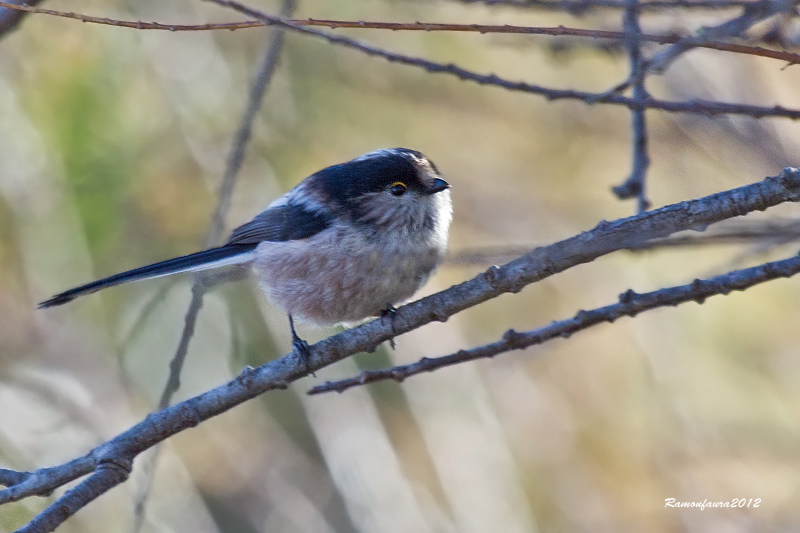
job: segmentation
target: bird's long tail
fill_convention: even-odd
[[[105,288],[129,282],[165,276],[180,273],[201,271],[220,267],[248,262],[252,260],[256,244],[234,244],[203,251],[138,268],[118,274],[71,289],[54,296],[38,305],[39,309],[65,304],[81,296],[93,293]]]

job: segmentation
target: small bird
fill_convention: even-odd
[[[444,257],[452,215],[452,206],[448,183],[441,178],[435,165],[419,151],[403,148],[377,150],[341,164],[330,166],[311,175],[248,222],[234,230],[225,245],[138,268],[65,291],[39,304],[39,309],[57,306],[102,289],[124,283],[186,272],[196,272],[236,265],[250,266],[267,297],[288,314],[294,348],[307,356],[308,346],[295,332],[294,318],[317,325],[351,323],[393,312],[393,306],[410,298],[425,282]]]

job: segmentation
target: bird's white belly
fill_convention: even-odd
[[[312,245],[307,241],[264,242],[257,249],[253,266],[260,285],[271,301],[298,319],[320,325],[353,322],[378,314],[390,306],[407,300],[421,287],[442,258],[443,250],[433,246],[417,245],[393,248],[371,244],[353,247],[341,242],[334,244],[316,242]]]

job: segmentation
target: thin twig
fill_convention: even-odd
[[[206,289],[204,285],[200,283],[195,283],[192,287],[192,297],[184,321],[184,327],[174,356],[170,363],[170,372],[158,404],[158,409],[163,409],[169,405],[172,397],[180,387],[180,376],[188,350],[189,343],[194,334],[196,324],[198,316],[203,304],[203,299]]]
[[[744,6],[742,15],[713,27],[703,27],[696,36],[683,38],[668,48],[654,55],[647,64],[644,75],[648,72],[663,73],[670,64],[678,57],[684,53],[706,42],[722,40],[728,38],[740,36],[755,24],[774,15],[793,11],[798,4],[798,0],[767,0],[769,1],[751,3]]]
[[[277,67],[284,40],[284,29],[275,28],[267,45],[264,58],[260,65],[250,91],[250,95],[231,149],[218,195],[218,200],[205,241],[205,248],[215,245],[221,239],[235,186],[244,160],[246,147],[251,136],[253,123]],[[159,410],[168,407],[173,396],[180,386],[180,377],[188,350],[188,346],[193,335],[207,286],[197,277],[192,288],[192,299],[186,314],[184,328],[175,354],[170,364],[170,372],[158,405]],[[144,488],[137,499],[134,508],[134,519],[131,531],[137,533],[144,524],[145,508],[153,482],[153,475],[158,457],[157,451],[148,457],[144,470],[145,476]],[[281,17],[290,17],[296,7],[296,0],[284,0]]]
[[[463,3],[470,4],[480,3],[491,6],[501,6],[527,8],[537,8],[549,10],[565,11],[579,15],[598,8],[613,9],[625,9],[626,5],[625,0],[458,0]],[[641,9],[646,10],[685,9],[689,8],[704,9],[729,9],[744,6],[750,4],[762,2],[764,0],[651,0],[641,3]]]
[[[625,32],[563,27],[541,27],[506,25],[463,24],[418,22],[408,23],[369,21],[356,21],[321,19],[292,19],[287,18],[286,22],[299,26],[310,26],[327,27],[333,29],[373,29],[395,31],[454,32],[470,32],[484,34],[514,34],[537,35],[560,37],[582,37],[595,39],[624,40],[629,36]],[[192,25],[179,25],[154,22],[129,21],[90,16],[78,13],[57,11],[21,5],[17,6],[0,0],[0,7],[77,20],[83,22],[141,30],[155,30],[175,32],[188,31],[233,30],[256,28],[275,24],[268,21],[260,20]],[[800,55],[782,50],[776,50],[742,44],[718,42],[706,42],[695,45],[704,48],[769,58],[787,62],[787,66],[800,63]],[[639,41],[670,45],[690,36],[674,34],[658,35],[640,34]]]
[[[278,30],[274,32],[251,89],[249,98],[233,143],[219,191],[217,203],[205,241],[205,248],[215,245],[221,238],[239,172],[244,161],[245,151],[251,135],[253,122],[261,105],[265,93],[275,71],[283,42],[283,31]],[[179,377],[190,339],[193,334],[195,325],[205,291],[205,285],[197,280],[192,289],[192,300],[186,315],[185,326],[174,358],[171,364],[170,376],[159,403],[159,410],[169,405],[172,396],[179,386]],[[295,0],[285,0],[283,10],[287,17],[294,11]]]
[[[15,501],[23,497],[48,492],[58,486],[51,478],[74,480],[69,464],[87,462],[92,469],[109,462],[126,465],[144,451],[178,433],[201,423],[267,391],[286,388],[289,383],[358,352],[370,350],[391,338],[435,321],[444,321],[454,314],[506,293],[519,291],[527,285],[577,265],[586,263],[606,254],[655,238],[662,238],[678,231],[704,228],[710,224],[789,201],[800,202],[800,169],[787,168],[779,175],[751,185],[664,207],[612,222],[601,222],[592,230],[536,250],[500,267],[494,267],[470,280],[397,309],[393,321],[376,320],[330,337],[310,346],[306,357],[294,352],[256,368],[247,367],[234,380],[188,400],[149,415],[145,420],[94,449],[89,454],[66,465],[31,473],[39,482],[32,485],[29,477],[24,483],[27,490],[20,494],[15,485],[0,491],[0,503]],[[84,504],[103,492],[90,486],[87,479],[67,493]],[[45,516],[48,520],[67,519],[60,514],[60,500],[45,509],[35,520]]]
[[[147,319],[152,313],[164,301],[170,290],[174,286],[175,280],[169,280],[159,286],[158,290],[154,293],[150,297],[138,313],[131,326],[127,334],[120,344],[123,356],[130,345],[145,326]]]
[[[211,227],[207,236],[206,245],[210,246],[219,241],[224,225],[224,219],[229,210],[232,194],[236,179],[244,160],[245,150],[251,136],[253,122],[260,108],[264,96],[276,70],[284,41],[284,31],[278,28],[273,33],[251,89],[247,106],[244,111],[228,161],[219,194],[218,207],[215,212]],[[290,18],[296,7],[296,0],[284,0],[281,12],[281,18]]]
[[[169,374],[160,398],[157,409],[161,410],[169,406],[174,395],[180,389],[180,378],[187,354],[189,344],[194,334],[197,319],[203,304],[203,299],[207,286],[196,280],[192,287],[192,297],[184,321],[184,325],[178,345],[169,366]],[[143,474],[142,490],[134,497],[134,506],[133,520],[131,524],[131,533],[138,533],[144,524],[146,508],[154,479],[155,466],[158,460],[158,455],[161,447],[157,447],[153,453],[144,458],[144,463],[141,467]]]
[[[642,84],[646,76],[650,73],[662,74],[673,61],[683,54],[695,48],[702,47],[706,44],[722,39],[739,37],[755,24],[774,15],[792,11],[797,4],[799,0],[760,0],[744,6],[742,15],[713,27],[704,27],[695,35],[682,37],[668,48],[657,53],[649,60],[643,63],[636,75],[632,75],[625,81],[608,91],[597,96],[592,103],[609,101],[610,97],[621,93],[630,87]],[[784,68],[797,63],[793,61],[787,64]]]
[[[366,54],[381,57],[389,61],[421,68],[431,73],[440,73],[452,75],[462,80],[500,87],[509,90],[541,95],[549,100],[569,99],[592,103],[598,98],[598,94],[579,91],[551,89],[519,81],[506,80],[494,74],[484,75],[475,73],[452,64],[442,64],[415,57],[391,52],[348,38],[309,28],[301,27],[246,6],[234,0],[206,0],[262,20],[285,27],[294,31],[324,39],[331,43],[354,49]],[[722,114],[744,115],[757,118],[768,117],[800,118],[800,110],[786,108],[781,106],[767,107],[697,100],[686,102],[677,102],[665,101],[649,98],[642,102],[635,99],[617,95],[610,95],[602,101],[606,103],[625,106],[631,109],[660,109],[665,111],[691,113],[712,116]]]
[[[631,173],[624,183],[611,189],[619,199],[638,198],[638,212],[646,211],[650,205],[646,192],[646,174],[650,164],[647,133],[645,110],[641,109],[631,110],[632,118],[633,148]],[[640,41],[638,36],[641,31],[639,20],[639,0],[625,0],[628,4],[624,14],[624,28],[629,37],[624,41],[630,60],[630,78],[634,80],[632,94],[633,98],[638,101],[646,101],[649,97],[642,74],[643,64]]]
[[[547,326],[527,332],[518,332],[512,329],[508,330],[500,341],[471,349],[436,358],[424,358],[414,363],[376,371],[363,371],[359,376],[317,386],[309,390],[308,395],[335,391],[340,393],[350,388],[379,381],[392,380],[399,383],[411,376],[466,362],[484,358],[490,358],[503,353],[542,344],[556,338],[567,338],[575,333],[604,322],[612,323],[623,316],[633,317],[643,312],[662,307],[673,306],[692,301],[702,304],[707,298],[717,295],[726,295],[733,291],[743,291],[752,286],[779,278],[788,278],[800,272],[800,257],[796,256],[785,260],[766,263],[755,267],[735,271],[705,280],[695,279],[692,283],[641,294],[629,290],[619,296],[619,303],[587,311],[581,310],[571,319],[554,322]]]

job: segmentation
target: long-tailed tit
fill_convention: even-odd
[[[43,308],[64,304],[78,297],[118,284],[186,272],[194,272],[236,265],[250,265],[267,297],[288,314],[295,348],[303,351],[305,345],[294,330],[293,317],[318,325],[354,322],[380,314],[412,296],[425,282],[444,257],[452,214],[449,184],[441,178],[434,164],[418,151],[402,148],[376,150],[348,162],[328,167],[310,176],[247,223],[235,229],[225,245],[131,270],[63,292],[38,305]]]

